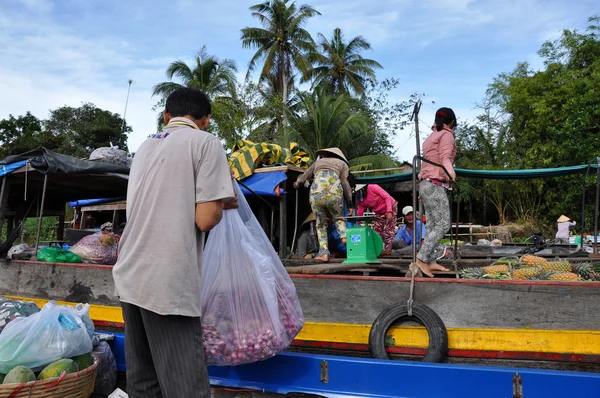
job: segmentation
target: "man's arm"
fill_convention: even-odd
[[[222,212],[224,205],[222,201],[218,200],[219,201],[213,201],[201,203],[196,204],[195,216],[195,220],[196,224],[201,231],[205,232],[209,231],[217,225],[221,220],[222,216]],[[237,202],[237,199],[234,200]]]
[[[195,209],[195,222],[199,229],[205,232],[210,230],[216,226],[221,220],[224,203],[229,202],[235,202],[235,193],[233,189],[231,174],[221,143],[218,139],[210,139],[199,146],[197,156],[197,163],[195,167],[195,178],[196,200]]]

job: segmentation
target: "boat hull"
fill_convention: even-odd
[[[600,364],[600,317],[588,315],[592,304],[600,300],[600,282],[505,281],[467,280],[436,278],[432,280],[417,278],[414,301],[427,305],[439,315],[448,329],[450,356],[458,358],[482,358],[504,360],[537,360],[594,364]],[[410,278],[326,275],[292,275],[306,320],[306,325],[294,342],[294,350],[353,352],[367,354],[370,325],[381,312],[394,303],[406,301],[409,294]],[[0,263],[0,295],[36,300],[40,305],[51,299],[68,303],[86,302],[92,304],[91,317],[100,328],[123,329],[123,320],[118,301],[114,294],[112,267],[108,266],[11,261]],[[396,343],[390,349],[390,355],[417,355],[423,353],[428,344],[428,337],[424,328],[408,326],[392,328],[389,335]]]

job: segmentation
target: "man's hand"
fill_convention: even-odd
[[[297,189],[299,186],[298,182],[297,181],[293,183],[293,187]]]
[[[234,199],[227,202],[223,202],[222,207],[223,205],[223,210],[227,210],[236,209],[239,207],[239,201],[238,203],[237,193],[236,196]]]

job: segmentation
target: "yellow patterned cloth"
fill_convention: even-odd
[[[242,180],[253,174],[255,169],[263,165],[291,164],[298,167],[305,168],[309,167],[310,156],[305,152],[300,149],[297,143],[291,143],[289,149],[276,144],[262,143],[256,143],[246,140],[240,140],[233,146],[231,154],[229,158],[229,166],[234,172],[235,179]]]

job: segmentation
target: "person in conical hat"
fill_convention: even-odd
[[[345,221],[337,219],[344,216],[344,202],[348,208],[348,216],[353,215],[352,191],[348,181],[349,173],[349,167],[347,159],[340,149],[335,147],[322,149],[316,151],[317,160],[298,178],[294,185],[296,189],[310,178],[315,177],[311,185],[309,197],[311,206],[316,219],[316,224],[319,247],[319,251],[315,259],[324,262],[328,262],[330,254],[328,244],[328,236],[327,232],[328,224],[327,215],[331,215],[344,245],[346,244],[346,226]]]
[[[310,259],[317,255],[319,248],[316,237],[316,231],[315,224],[316,218],[314,213],[310,213],[304,221],[301,226],[302,233],[298,239],[295,252],[293,257],[299,259]]]
[[[569,238],[570,236],[569,229],[576,225],[575,221],[571,222],[570,218],[562,214],[557,220],[557,232],[555,237],[559,244],[569,244]]]

